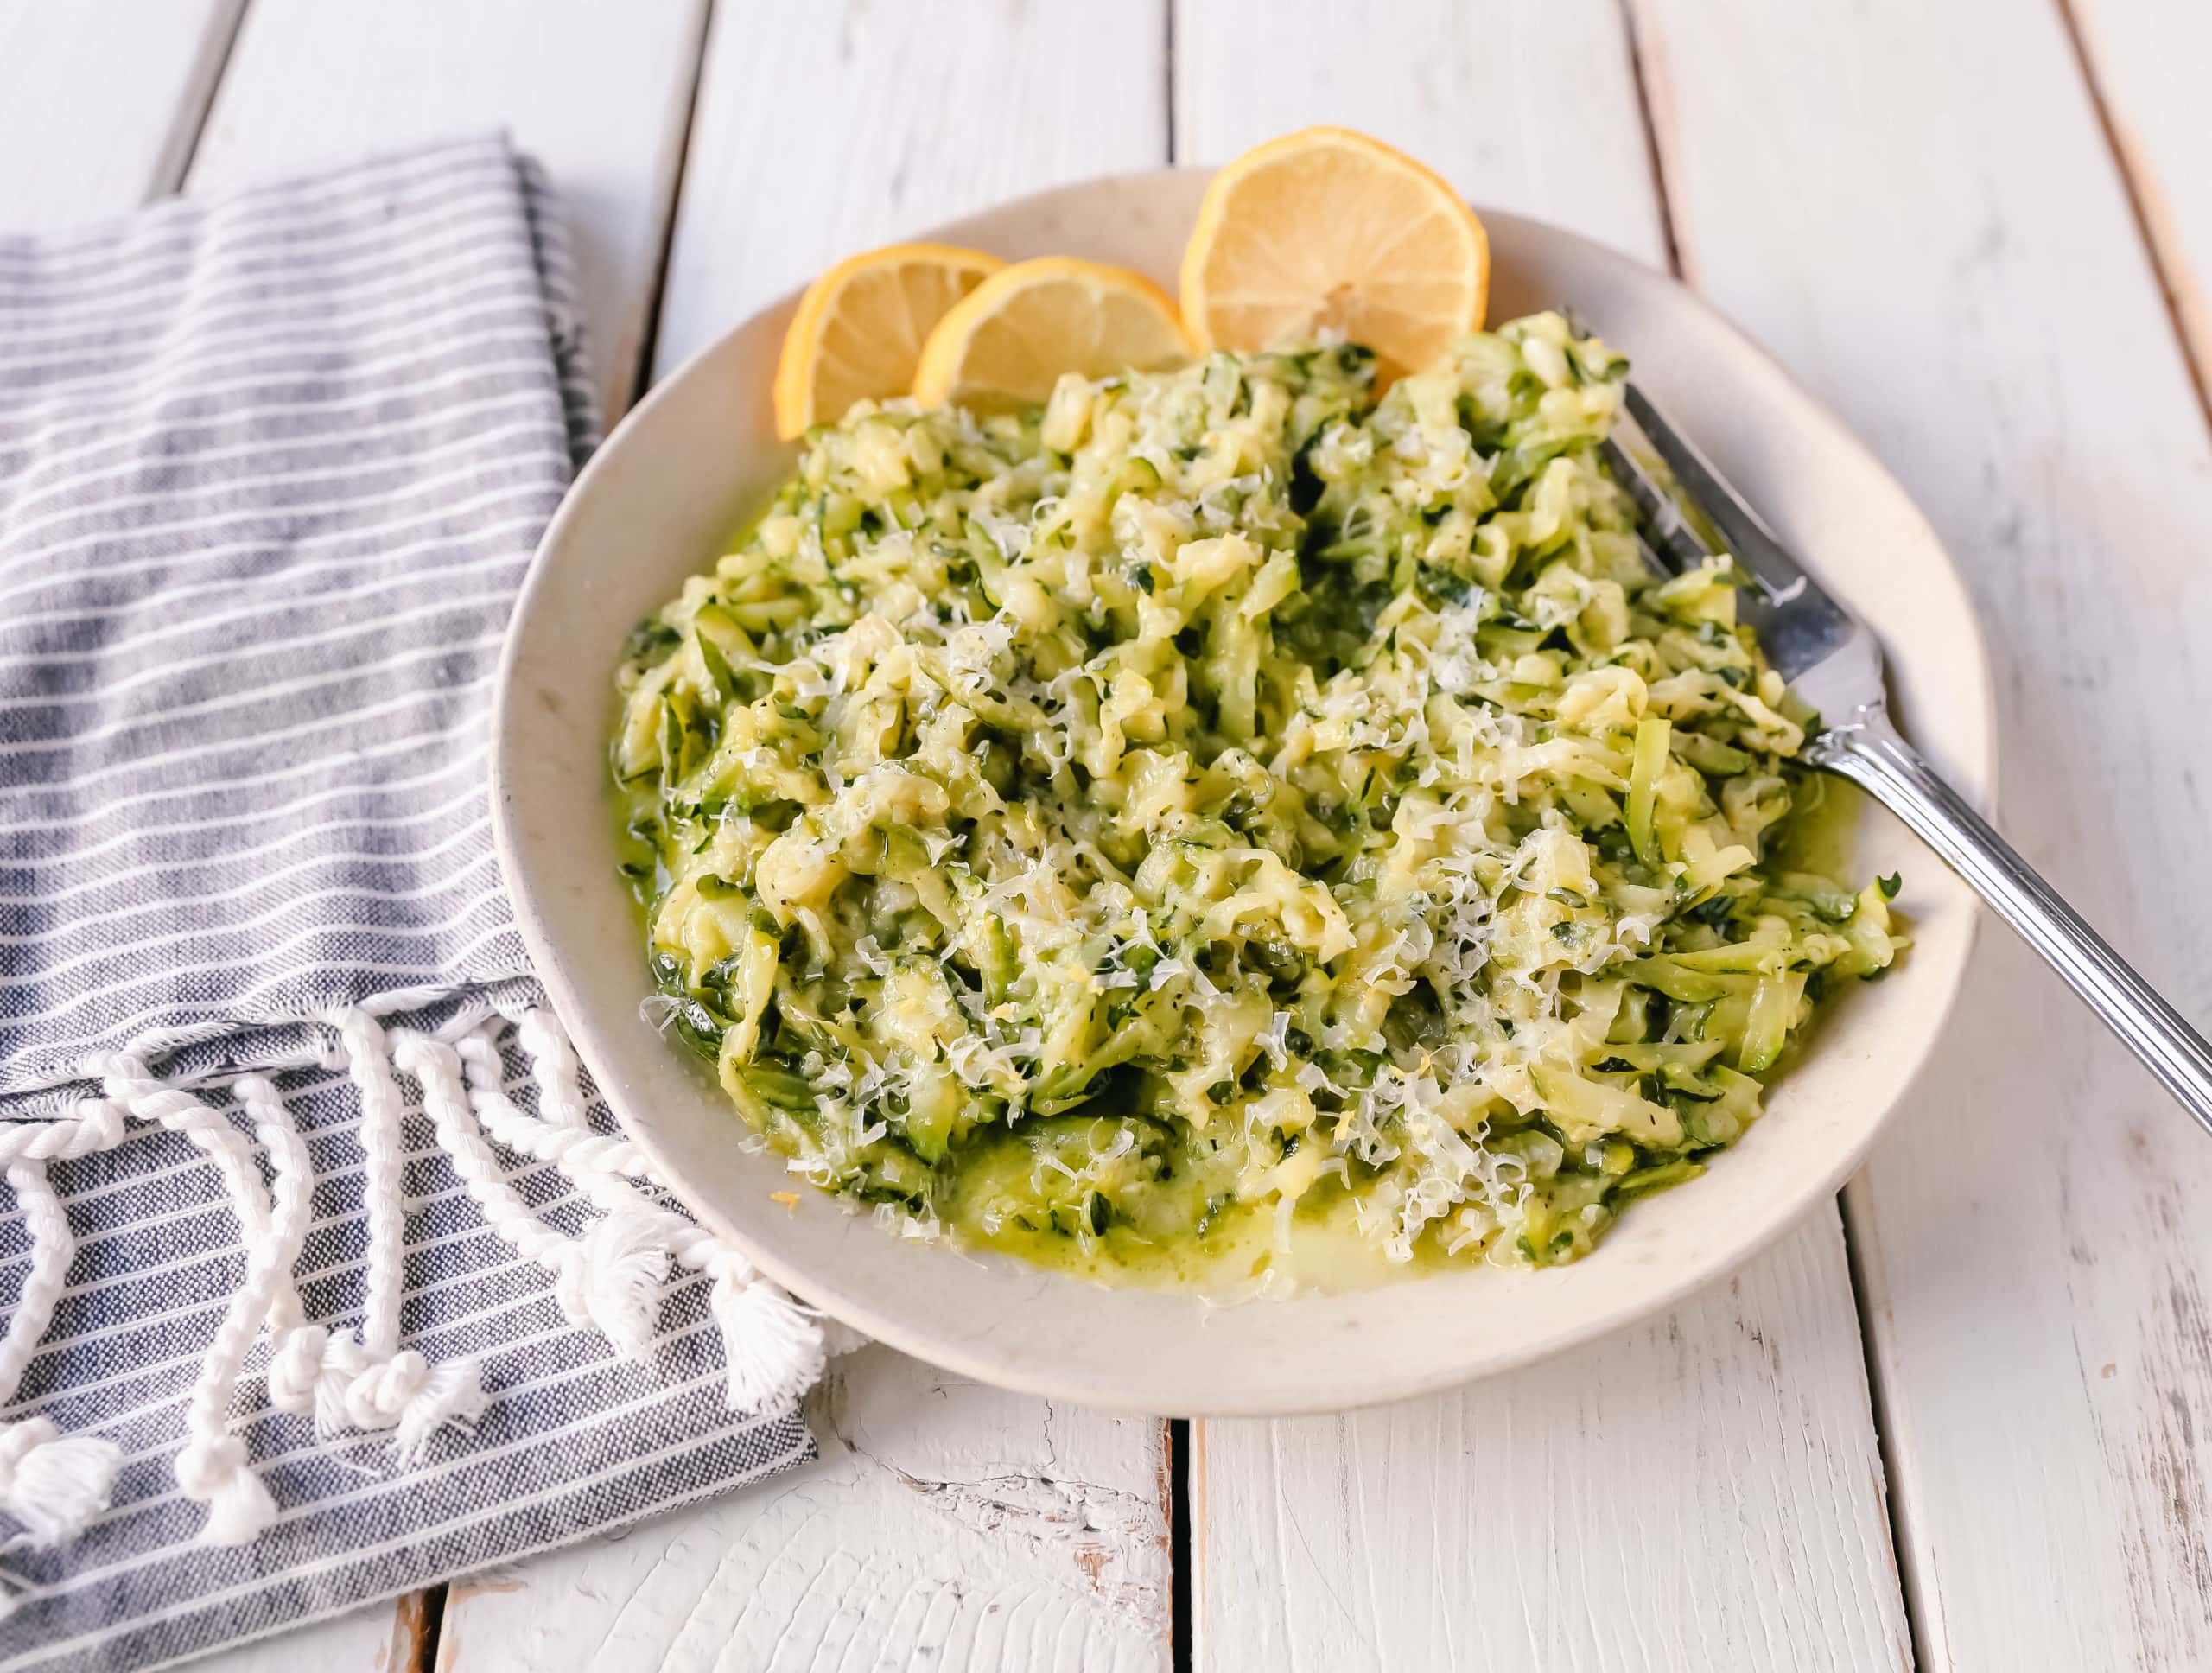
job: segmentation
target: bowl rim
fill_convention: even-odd
[[[518,828],[512,794],[520,665],[536,607],[552,584],[550,555],[563,544],[604,478],[621,468],[622,446],[737,335],[798,302],[797,288],[753,309],[657,380],[606,437],[578,474],[541,537],[510,617],[495,674],[489,779],[494,848],[531,964],[623,1129],[696,1217],[772,1279],[872,1338],[953,1371],[1013,1390],[1132,1412],[1243,1416],[1327,1412],[1431,1394],[1547,1359],[1674,1308],[1769,1250],[1854,1174],[1923,1073],[1960,995],[1987,914],[1974,909],[1937,988],[1923,995],[1936,1014],[1925,1049],[1886,1105],[1818,1169],[1808,1172],[1754,1231],[1647,1286],[1628,1288],[1505,1348],[1486,1348],[1478,1364],[1376,1377],[1354,1396],[1282,1396],[1264,1388],[1232,1390],[1196,1406],[1148,1398],[1135,1377],[1107,1388],[1044,1363],[983,1355],[874,1305],[741,1228],[708,1193],[690,1193],[655,1123],[632,1117],[600,1058],[586,1002],[573,983],[533,881],[532,843]],[[1822,434],[1822,443],[1889,480],[1918,523],[1935,564],[1930,582],[1952,592],[1966,635],[1955,654],[1973,670],[1980,740],[1977,758],[1947,761],[1960,791],[1986,812],[1995,802],[1999,757],[1995,681],[1981,624],[1955,562],[1921,510],[1871,448],[1754,338],[1676,277],[1599,241],[1535,217],[1476,207],[1492,230],[1526,228],[1592,259],[1633,267],[1643,280],[1664,286],[1745,352],[1746,370],[1779,383]],[[1062,196],[1111,186],[1141,190],[1210,177],[1212,168],[1172,167],[1103,175],[1005,200],[913,236],[958,242],[975,224],[1034,208]],[[1033,1268],[1041,1276],[1084,1285],[1072,1275]],[[1434,1280],[1413,1276],[1395,1282],[1413,1287]],[[1279,1306],[1258,1298],[1238,1307]]]

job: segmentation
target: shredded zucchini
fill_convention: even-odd
[[[1693,1177],[1758,1115],[1761,1082],[1834,979],[1878,975],[1897,953],[1885,892],[1784,868],[1783,846],[1809,786],[1794,764],[1807,716],[1740,626],[1726,567],[1656,581],[1640,564],[1631,507],[1593,451],[1617,412],[1624,360],[1547,314],[1465,340],[1447,365],[1376,393],[1371,356],[1354,346],[1207,360],[1174,372],[1060,384],[1044,410],[994,417],[866,404],[809,436],[797,474],[731,553],[639,629],[619,679],[626,709],[612,753],[666,1024],[707,1057],[745,1119],[818,1186],[880,1204],[910,1232],[946,1229],[1040,1257],[1076,1250],[1106,1275],[1259,1226],[1259,1265],[1288,1256],[1308,1229],[1335,1226],[1392,1263],[1451,1256],[1542,1266],[1586,1254],[1629,1198]]]

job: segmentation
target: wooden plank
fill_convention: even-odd
[[[1809,10],[1743,0],[1638,0],[1642,35],[1672,90],[1660,131],[1681,243],[1705,288],[1839,409],[1918,498],[1963,566],[1991,631],[2007,758],[2002,818],[2020,845],[2190,1015],[2212,1015],[2212,897],[2193,886],[2205,816],[2202,718],[2212,697],[2203,625],[2212,618],[2212,441],[2060,15],[2044,4],[1867,0],[1847,29]],[[1977,952],[1948,1046],[1846,1200],[1863,1280],[1915,1630],[1924,1664],[1948,1668],[2198,1668],[2212,1663],[2212,1579],[2201,1438],[2212,1421],[2210,1146],[2005,932],[1992,926]]]
[[[1722,1288],[1664,1320],[1546,1366],[1440,1398],[1344,1418],[1203,1424],[1194,1458],[1197,1663],[1201,1673],[1434,1666],[1897,1669],[1910,1663],[1853,1295],[1836,1214],[1829,1209]],[[1440,0],[1393,11],[1394,38],[1419,46],[1410,56],[1355,49],[1366,30],[1351,4],[1227,5],[1210,0],[1179,10],[1175,38],[1178,153],[1216,162],[1267,136],[1319,120],[1346,123],[1407,147],[1479,201],[1550,219],[1662,264],[1667,242],[1623,16],[1607,0],[1478,11]]]
[[[1070,1409],[961,1380],[878,1346],[838,1361],[808,1406],[823,1460],[766,1487],[652,1522],[625,1536],[538,1558],[509,1574],[452,1587],[441,1638],[440,1673],[563,1673],[565,1670],[873,1667],[1118,1670],[1165,1667],[1169,1574],[1160,1424]]]
[[[1429,0],[1395,11],[1388,42],[1378,37],[1372,10],[1357,0],[1305,0],[1279,7],[1261,0],[1180,0],[1173,36],[1176,160],[1217,164],[1264,140],[1317,122],[1353,126],[1407,150],[1458,186],[1472,201],[1573,227],[1661,266],[1666,262],[1663,226],[1628,47],[1617,6],[1605,0],[1517,0],[1505,6],[1469,7]]]
[[[1674,1315],[1561,1358],[1443,1397],[1357,1414],[1273,1422],[1207,1422],[1196,1454],[1197,1657],[1200,1673],[1416,1668],[1868,1670],[1911,1663],[1867,1419],[1867,1396],[1836,1213],[1830,1205],[1810,1228]]]
[[[1166,1668],[1170,1656],[1165,1427],[988,1390],[878,1348],[837,1364],[810,1407],[825,1456],[818,1465],[755,1491],[535,1562],[482,1587],[456,1584],[448,1596],[439,1665],[447,1673],[557,1673],[589,1667],[824,1667],[852,1664],[1051,1670]],[[725,3],[716,8],[684,171],[655,361],[671,366],[838,256],[1027,189],[1165,160],[1165,20],[1154,6],[1122,8],[1110,32],[1088,29],[1077,10],[982,0],[919,7]]]
[[[0,232],[47,231],[118,213],[174,189],[184,169],[245,0],[187,0],[151,7],[127,0],[91,0],[67,7],[25,4],[0,8],[0,67],[5,67],[4,96],[0,96]]]
[[[1011,0],[964,0],[921,6],[758,0],[718,6],[663,304],[657,372],[665,372],[769,299],[805,283],[828,261],[1009,198],[1084,177],[1166,162],[1165,22],[1157,0],[1114,7],[1109,27],[1070,9]]]
[[[188,177],[194,191],[435,140],[502,129],[543,164],[560,189],[571,227],[596,373],[609,416],[620,414],[632,394],[661,262],[705,17],[705,0],[642,0],[612,10],[592,0],[474,0],[466,7],[425,0],[334,4],[314,0],[261,0],[248,13]]]
[[[2152,248],[2175,321],[2190,348],[2199,398],[2212,414],[2212,171],[2208,173],[2202,94],[2202,67],[2212,59],[2212,7],[2162,4],[2158,0],[2065,0],[2065,7],[2101,102],[2107,133],[2126,170],[2139,219]]]
[[[569,212],[599,385],[610,413],[620,413],[634,385],[664,239],[704,20],[704,0],[651,0],[613,14],[589,3],[491,0],[457,10],[425,0],[343,5],[261,0],[245,17],[197,146],[175,148],[177,169],[192,154],[188,188],[199,192],[423,141],[503,127],[551,172]],[[306,1666],[390,1673],[416,1667],[429,1655],[427,1593],[415,1595],[228,1654],[209,1663],[229,1673]],[[131,27],[99,29],[94,67],[124,38],[168,11],[138,8]],[[207,99],[204,86],[192,113],[194,132]]]

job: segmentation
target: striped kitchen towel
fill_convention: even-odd
[[[497,138],[421,150],[290,183],[162,207],[73,236],[0,239],[0,1670],[149,1667],[588,1534],[760,1477],[808,1454],[795,1403],[823,1352],[818,1324],[678,1209],[613,1128],[529,974],[493,859],[486,783],[489,701],[502,627],[537,539],[596,431],[563,238],[542,180]]]

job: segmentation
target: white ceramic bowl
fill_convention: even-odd
[[[584,472],[544,538],[513,618],[500,674],[494,772],[498,847],[528,946],[586,1060],[623,1123],[690,1206],[791,1288],[861,1331],[953,1371],[1038,1394],[1162,1414],[1269,1414],[1340,1408],[1413,1395],[1518,1366],[1655,1313],[1745,1261],[1840,1186],[1936,1045],[1967,961],[1975,910],[1964,888],[1881,811],[1869,807],[1857,843],[1860,875],[1903,868],[1915,945],[1888,979],[1845,994],[1802,1060],[1772,1089],[1766,1116],[1698,1182],[1637,1204],[1585,1262],[1543,1273],[1474,1268],[1357,1293],[1212,1307],[1188,1295],[1100,1288],[1014,1261],[900,1240],[809,1187],[792,1210],[769,1197],[793,1186],[775,1156],[747,1150],[741,1121],[700,1065],[639,1017],[651,987],[632,910],[618,877],[605,773],[615,667],[627,632],[712,560],[790,467],[769,410],[772,366],[794,297],[755,315],[661,385],[617,429]],[[1633,358],[1637,377],[1706,448],[1822,579],[1881,633],[1905,728],[1968,795],[1986,801],[1993,755],[1993,702],[1979,631],[1957,576],[1918,511],[1867,452],[1744,337],[1674,281],[1580,238],[1518,216],[1491,213],[1493,320],[1566,304]],[[1059,252],[1121,263],[1171,286],[1206,175],[1168,169],[1045,192],[922,235],[1017,258]]]

